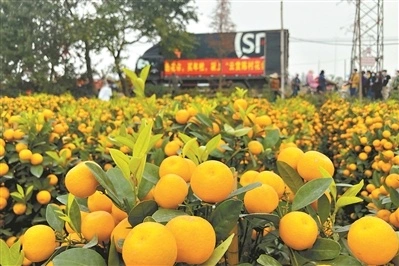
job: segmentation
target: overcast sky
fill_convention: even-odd
[[[283,0],[283,10],[284,28],[288,29],[290,34],[289,51],[289,64],[288,69],[291,75],[295,73],[305,73],[310,69],[316,71],[325,70],[327,76],[331,75],[342,76],[350,71],[351,45],[353,34],[353,26],[355,15],[355,3],[343,0],[306,0]],[[280,0],[231,0],[231,18],[236,27],[236,31],[246,31],[280,29]],[[385,41],[384,52],[384,67],[389,73],[394,74],[395,70],[399,68],[399,33],[398,25],[399,7],[398,0],[384,0],[384,37]],[[199,22],[188,26],[188,32],[201,33],[211,32],[210,25],[212,12],[216,5],[216,0],[197,0]],[[137,58],[149,48],[152,44],[138,44],[132,46],[129,52],[129,59],[123,62],[129,67],[133,69]]]

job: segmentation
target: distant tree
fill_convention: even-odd
[[[219,33],[218,38],[213,38],[210,43],[212,48],[215,50],[219,58],[220,70],[219,80],[218,85],[219,89],[221,89],[223,82],[223,78],[222,74],[221,67],[222,58],[229,52],[225,48],[227,43],[231,41],[231,39],[226,33],[233,32],[235,29],[235,25],[232,21],[230,17],[231,9],[231,5],[230,0],[217,0],[216,6],[212,13],[212,20],[210,26],[214,32]]]

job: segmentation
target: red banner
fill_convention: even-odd
[[[256,76],[264,74],[264,67],[265,65],[264,58],[248,58],[244,59],[238,58],[226,58],[222,59],[195,59],[173,60],[165,60],[164,71],[165,77],[170,77],[174,73],[180,77],[189,76],[218,76],[221,74],[227,76],[256,75]]]

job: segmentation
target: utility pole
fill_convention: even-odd
[[[281,55],[280,59],[281,69],[281,98],[284,99],[285,97],[285,55],[285,40],[283,22],[283,0],[281,0],[280,3],[281,26],[280,41],[280,51]]]

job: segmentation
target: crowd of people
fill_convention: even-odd
[[[108,101],[112,98],[113,94],[114,81],[110,78],[103,78],[99,76],[95,75],[93,78],[93,90],[90,84],[89,79],[84,76],[79,77],[76,81],[76,86],[70,89],[70,92],[75,99],[83,97],[92,98],[97,98],[103,101]]]

